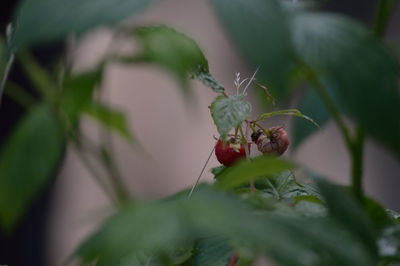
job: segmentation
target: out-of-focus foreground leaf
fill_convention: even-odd
[[[116,265],[121,257],[137,253],[151,253],[155,257],[170,254],[170,248],[190,239],[194,239],[208,235],[219,235],[226,238],[234,247],[240,243],[240,247],[246,247],[253,251],[255,255],[266,254],[270,256],[279,264],[286,265],[375,265],[375,260],[368,252],[362,242],[345,227],[325,218],[301,218],[257,213],[233,196],[204,187],[195,193],[191,199],[180,199],[148,204],[141,204],[121,210],[115,215],[106,221],[100,229],[80,246],[75,254],[85,262],[90,262],[100,258],[97,265]]]
[[[185,265],[198,266],[227,266],[233,253],[233,249],[228,240],[224,237],[216,235],[218,236],[210,236],[201,238],[197,240],[195,246],[193,255],[190,259]]]
[[[295,51],[304,62],[312,68],[320,83],[324,85],[340,109],[360,123],[367,133],[379,140],[389,148],[396,152],[400,157],[400,120],[397,116],[400,112],[400,97],[397,84],[399,66],[394,59],[374,35],[360,24],[353,20],[339,15],[306,12],[295,15],[292,20],[292,36]]]
[[[295,66],[291,46],[289,32],[289,24],[286,16],[277,0],[251,0],[247,1],[237,0],[213,0],[210,2],[214,5],[218,17],[230,33],[235,44],[237,44],[249,61],[254,65],[260,67],[258,74],[258,81],[266,85],[271,91],[274,97],[280,99],[287,94],[288,84],[287,80],[288,76]]]
[[[331,217],[344,225],[356,235],[369,251],[371,256],[377,256],[376,240],[376,236],[373,225],[367,214],[360,204],[349,191],[347,191],[342,187],[330,183],[324,179],[316,177],[315,180],[327,205]]]
[[[130,130],[125,116],[123,112],[113,109],[105,105],[93,103],[89,104],[85,107],[85,113],[100,122],[102,125],[111,130],[114,130],[127,140],[133,143],[135,140]]]
[[[24,0],[20,2],[14,18],[16,27],[15,33],[13,36],[13,46],[27,46],[59,40],[66,37],[68,33],[81,33],[98,26],[114,24],[130,16],[138,13],[154,1],[150,0],[137,0],[129,1],[119,0],[115,1],[103,0],[85,0],[87,1],[73,0],[66,1],[60,0]]]
[[[126,58],[127,62],[141,62],[154,63],[163,67],[167,70],[173,73],[180,82],[184,89],[187,89],[188,85],[188,77],[191,75],[197,78],[207,86],[211,87],[215,92],[221,92],[224,90],[209,73],[208,63],[200,48],[198,46],[195,41],[185,35],[165,26],[154,26],[150,27],[140,27],[136,29],[135,34],[142,46],[142,51],[137,55],[130,59]]]
[[[400,111],[400,95],[396,84],[400,67],[392,55],[388,53],[383,44],[375,35],[353,19],[338,15],[305,11],[305,8],[288,8],[276,0],[253,0],[244,2],[237,0],[211,0],[227,29],[249,60],[256,66],[260,65],[260,75],[262,82],[272,89],[273,95],[279,97],[287,94],[288,82],[293,77],[310,79],[309,73],[303,69],[304,65],[311,69],[317,81],[323,85],[334,100],[340,111],[348,115],[363,127],[366,133],[376,138],[400,157],[400,120],[397,116]],[[301,70],[293,72],[294,76],[290,75],[293,69]]]
[[[286,170],[294,168],[294,164],[290,162],[280,159],[272,157],[260,156],[250,161],[242,161],[238,163],[233,166],[226,169],[218,175],[217,186],[226,189],[231,189],[236,187],[247,183],[252,180],[254,180],[268,176],[272,176],[277,175],[281,173]]]
[[[96,85],[99,85],[101,78],[101,71],[95,71],[93,72],[84,73],[74,76],[68,77],[64,82],[63,87],[64,91],[61,100],[61,106],[67,117],[71,123],[75,123],[78,117],[84,109],[90,102]]]
[[[301,101],[297,107],[305,114],[312,117],[321,128],[329,121],[330,115],[328,111],[319,97],[317,96],[315,91],[309,89],[304,94]],[[292,134],[291,143],[293,149],[296,149],[305,139],[318,130],[318,128],[303,120],[299,119],[293,119],[294,127],[294,133]]]
[[[52,174],[55,170],[65,145],[65,139],[57,121],[54,116],[54,112],[47,105],[41,105],[28,114],[18,125],[11,136],[4,142],[0,156],[0,219],[1,225],[4,229],[9,231],[14,227],[25,210],[30,204],[36,195],[49,180]]]

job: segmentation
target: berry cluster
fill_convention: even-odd
[[[269,155],[276,155],[280,156],[286,151],[289,145],[289,140],[287,132],[281,127],[272,127],[264,131],[260,129],[251,135],[252,141],[257,145],[257,149],[264,154]],[[240,159],[246,157],[245,146],[241,143],[239,138],[235,137],[230,137],[226,143],[223,143],[220,138],[217,143],[215,149],[215,154],[217,158],[220,163],[226,166],[231,166]],[[248,152],[250,152],[252,142],[248,142]]]

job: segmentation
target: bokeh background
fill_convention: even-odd
[[[217,131],[210,115],[208,107],[217,94],[194,80],[191,84],[193,88],[195,101],[190,104],[185,104],[177,81],[166,72],[154,66],[146,65],[128,65],[113,64],[108,66],[103,80],[104,98],[113,106],[126,112],[130,126],[145,152],[139,151],[117,136],[113,136],[117,161],[129,190],[138,198],[160,198],[192,185],[206,160],[215,142]],[[66,157],[59,174],[51,186],[46,202],[50,202],[46,218],[46,225],[43,235],[46,265],[60,265],[81,241],[94,230],[101,218],[108,214],[110,203],[94,181],[71,147],[67,147]],[[135,19],[135,24],[144,25],[165,24],[186,34],[196,41],[208,59],[211,74],[230,91],[234,90],[233,80],[236,72],[241,72],[243,77],[250,76],[256,67],[248,65],[238,49],[225,33],[212,8],[206,0],[164,0],[153,6]],[[285,155],[341,184],[348,184],[350,177],[349,156],[339,132],[335,125],[331,122],[307,140],[294,152],[290,149]],[[367,194],[372,196],[389,208],[400,211],[400,198],[398,194],[400,166],[393,156],[368,138],[364,156],[365,185]],[[67,50],[76,72],[92,68],[109,48],[120,50],[131,49],[126,40],[113,39],[111,30],[103,28],[91,32],[79,39],[70,40]],[[348,14],[368,25],[372,22],[372,11],[376,1],[341,1],[329,1],[326,6],[327,10]],[[387,38],[400,43],[400,10],[397,10],[389,26]],[[95,141],[99,139],[99,129],[88,119],[84,119],[84,131]],[[265,123],[266,126],[283,125],[291,132],[291,119],[280,117]],[[201,180],[213,181],[208,169],[219,164],[213,155]],[[255,91],[250,91],[250,99],[254,107],[257,103]],[[262,106],[258,106],[252,111],[259,113],[267,110]],[[293,97],[291,104],[295,105],[297,97]]]

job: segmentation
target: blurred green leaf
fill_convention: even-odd
[[[383,230],[377,242],[379,253],[385,263],[380,264],[383,265],[398,265],[400,262],[400,226],[398,223],[397,225],[389,226]],[[390,264],[390,262],[394,262],[398,264]]]
[[[94,71],[80,74],[76,76],[69,77],[64,81],[63,88],[64,89],[61,101],[61,106],[63,110],[71,122],[74,123],[77,119],[79,115],[90,102],[92,98],[93,93],[95,86],[99,84],[101,79],[101,71]]]
[[[312,90],[307,90],[299,103],[298,107],[303,113],[307,114],[312,115],[313,119],[322,127],[329,121],[330,115],[328,111],[321,100],[316,93]],[[293,120],[294,134],[292,134],[291,144],[293,149],[295,149],[305,140],[312,134],[318,130],[318,128],[304,121],[299,119]]]
[[[224,172],[227,168],[227,167],[223,165],[219,165],[221,166],[215,167],[210,170],[213,175],[214,175],[214,179],[217,179],[220,174]]]
[[[86,105],[84,110],[86,114],[95,119],[108,129],[116,131],[118,133],[127,140],[133,143],[136,142],[130,130],[125,116],[123,112],[116,110],[112,109],[108,106],[97,103],[92,103],[87,105]]]
[[[63,152],[66,141],[52,110],[47,105],[41,105],[28,114],[17,126],[10,137],[5,141],[0,154],[0,218],[2,227],[9,232],[13,228],[37,195],[50,179],[56,168]]]
[[[392,219],[391,219],[386,210],[382,205],[372,198],[366,197],[364,199],[364,207],[367,214],[375,226],[376,229],[378,230],[384,227],[393,223]]]
[[[386,208],[386,212],[390,218],[396,221],[400,222],[400,214],[397,212],[393,210],[387,209]]]
[[[292,171],[286,170],[278,175],[265,179],[266,185],[262,191],[279,200],[287,198],[293,198],[301,195],[305,195],[305,191],[303,191],[302,187],[297,183]]]
[[[193,239],[213,235],[218,235],[227,239],[228,243],[234,247],[239,244],[241,248],[247,248],[253,251],[255,255],[266,254],[279,264],[286,265],[376,265],[376,262],[365,249],[362,243],[348,230],[335,222],[324,218],[300,218],[268,214],[263,215],[254,212],[234,196],[204,187],[194,194],[190,200],[183,199],[147,204],[137,204],[133,207],[122,209],[115,215],[106,221],[100,229],[80,246],[75,254],[85,262],[90,262],[100,258],[98,265],[116,265],[119,261],[120,257],[130,253],[147,252],[157,256],[169,251],[170,247],[189,239]]]
[[[274,157],[260,156],[250,161],[242,161],[238,163],[233,166],[228,168],[219,175],[216,185],[221,188],[227,189],[231,189],[257,179],[267,176],[272,176],[280,173],[286,170],[294,168],[294,164],[290,162],[279,159]]]
[[[295,50],[298,56],[308,65],[312,68],[319,80],[326,88],[341,109],[359,122],[366,132],[379,140],[400,156],[400,120],[397,115],[400,111],[400,97],[397,86],[397,77],[400,69],[393,56],[389,54],[377,38],[360,24],[351,19],[339,15],[302,12],[292,17],[292,37]]]
[[[242,123],[246,119],[248,115],[251,110],[251,105],[247,102],[243,100],[247,95],[241,94],[227,97],[223,96],[218,96],[212,104],[210,109],[212,117],[219,133],[224,141],[226,136],[231,129],[236,127]]]
[[[271,91],[274,97],[279,99],[288,94],[288,76],[295,66],[290,40],[289,25],[287,18],[279,2],[274,0],[253,0],[249,1],[235,0],[212,0],[211,2],[216,10],[218,17],[232,37],[234,43],[238,45],[248,60],[256,66],[260,66],[257,79],[261,83],[266,84]]]
[[[372,222],[360,204],[349,191],[346,190],[342,187],[331,183],[319,177],[315,177],[314,179],[318,186],[325,201],[327,207],[331,216],[352,231],[368,249],[372,256],[376,256],[376,234]]]
[[[153,26],[151,27],[141,27],[136,29],[135,34],[142,46],[142,51],[137,55],[130,59],[128,58],[125,60],[133,62],[148,62],[157,64],[172,72],[180,82],[185,90],[188,86],[188,77],[191,74],[200,79],[205,85],[210,86],[216,90],[223,90],[223,87],[218,87],[216,82],[209,73],[208,63],[202,52],[196,43],[190,38],[185,35],[165,26]]]
[[[294,209],[299,213],[306,216],[322,216],[322,217],[326,216],[327,210],[321,203],[316,202],[313,200],[308,200],[311,198],[304,198],[302,199],[297,201],[295,205],[294,204]]]
[[[110,25],[115,24],[128,17],[137,14],[154,1],[149,0],[133,1],[127,1],[119,0],[115,1],[103,0],[88,0],[84,1],[74,0],[65,1],[61,0],[24,0],[19,3],[14,19],[17,25],[16,30],[13,36],[12,45],[20,47],[46,43],[47,42],[56,41],[64,38],[71,33],[81,33],[98,26]]]
[[[197,69],[192,72],[193,77],[194,77],[201,81],[205,86],[209,87],[214,91],[220,93],[224,92],[224,87],[217,82],[214,77],[210,74],[208,69],[204,68],[203,66],[199,66]]]
[[[228,265],[231,257],[233,253],[233,249],[229,241],[226,237],[220,236],[211,236],[209,237],[203,237],[196,241],[194,252],[193,256],[183,265],[198,266],[224,266]]]

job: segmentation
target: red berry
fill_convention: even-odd
[[[217,158],[220,163],[226,166],[230,166],[234,164],[238,159],[246,157],[245,148],[243,144],[233,138],[230,140],[226,142],[228,143],[223,144],[221,140],[218,141],[215,148],[215,153]],[[248,143],[248,148],[250,152],[250,149],[251,143]]]
[[[257,145],[258,150],[264,154],[273,155],[271,154],[279,155],[283,154],[287,149],[290,143],[287,132],[281,127],[272,127],[267,130],[270,136],[269,138],[261,131],[256,132],[258,133],[253,133],[252,138]]]

